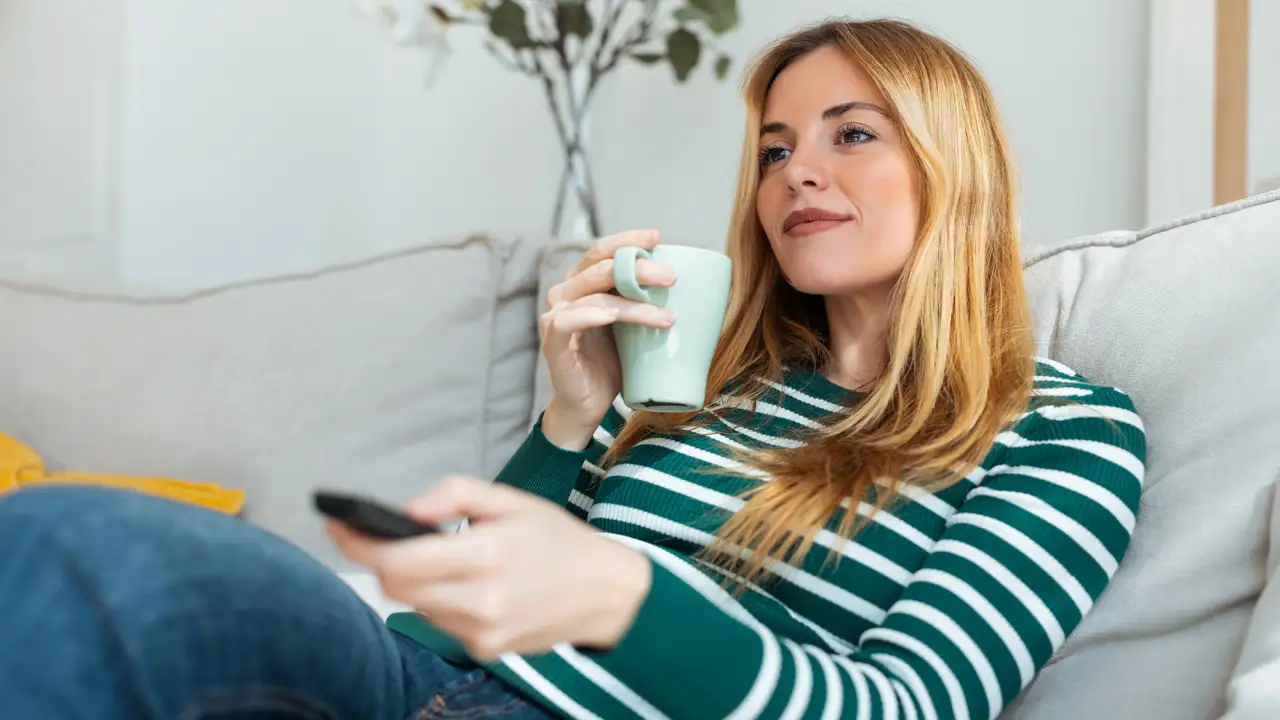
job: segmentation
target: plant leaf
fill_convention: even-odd
[[[676,10],[674,14],[674,19],[680,22],[698,22],[707,20],[707,15],[701,10],[692,6],[685,6]]]
[[[533,42],[529,34],[526,22],[526,9],[514,0],[503,0],[489,12],[490,30],[494,35],[505,40],[513,48],[519,49],[532,46]]]
[[[594,22],[585,0],[562,0],[556,4],[556,16],[557,28],[562,36],[575,35],[581,38],[585,38],[591,34],[594,28]]]
[[[713,33],[720,34],[727,32],[737,26],[739,22],[739,16],[737,4],[737,0],[689,0],[689,5],[701,12],[705,17],[705,22],[707,26]]]
[[[717,59],[715,66],[715,74],[718,80],[723,81],[727,76],[732,64],[732,59],[726,55],[720,55]]]
[[[631,53],[631,57],[635,60],[646,65],[651,65],[665,60],[667,56],[661,53]]]
[[[668,35],[667,42],[667,54],[676,77],[678,81],[683,82],[688,78],[697,64],[701,54],[701,42],[695,33],[683,28],[675,30]]]

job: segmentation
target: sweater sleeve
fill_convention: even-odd
[[[573,664],[600,691],[642,717],[695,718],[994,718],[1027,685],[1088,612],[1117,569],[1133,530],[1145,463],[1145,435],[1126,395],[1098,387],[1089,401],[1036,408],[996,440],[1003,448],[948,522],[946,530],[880,626],[865,633],[851,654],[804,645],[772,632],[750,616],[719,584],[679,557],[658,547],[619,537],[647,553],[653,564],[653,583],[631,629],[613,651],[595,654],[573,652]]]
[[[544,498],[564,507],[584,519],[592,506],[595,490],[605,473],[599,465],[614,437],[626,422],[616,407],[611,407],[586,448],[577,452],[566,450],[555,445],[546,438],[542,430],[541,415],[529,434],[497,476],[495,482],[509,485]]]

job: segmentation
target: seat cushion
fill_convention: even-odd
[[[343,567],[310,507],[309,491],[318,486],[357,490],[396,503],[430,487],[443,473],[484,473],[487,435],[502,435],[484,426],[496,303],[502,281],[502,254],[489,238],[476,237],[415,249],[306,274],[255,281],[184,294],[154,295],[122,290],[95,292],[15,281],[0,282],[0,325],[6,333],[6,351],[0,354],[0,429],[33,446],[53,469],[175,477],[242,488],[247,494],[245,517],[293,541],[336,567]],[[527,398],[514,422],[523,425]]]
[[[1237,661],[1252,607],[1264,582],[1270,488],[1280,461],[1280,281],[1280,193],[1271,193],[1149,230],[1083,238],[1031,257],[1026,272],[1041,353],[1065,362],[1091,379],[1128,390],[1147,427],[1149,461],[1137,528],[1120,570],[1094,609],[1007,715],[1013,718],[1147,717],[1172,719],[1218,717],[1223,707],[1226,682]]]

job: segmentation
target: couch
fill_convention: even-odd
[[[478,235],[448,239],[340,266],[179,294],[68,285],[17,277],[0,281],[0,322],[10,340],[0,358],[0,429],[39,450],[50,468],[188,478],[242,488],[248,495],[244,518],[277,532],[328,563],[383,612],[390,611],[370,578],[343,563],[325,541],[307,498],[315,487],[353,488],[395,502],[408,499],[448,472],[492,477],[523,436],[550,390],[539,364],[535,319],[545,290],[575,261],[582,248]],[[1150,461],[1137,531],[1119,572],[1093,612],[1004,717],[1015,718],[1280,718],[1280,582],[1266,583],[1280,562],[1280,517],[1274,509],[1280,448],[1280,191],[1141,231],[1103,233],[1028,252],[1026,276],[1034,307],[1040,352],[1130,393],[1148,426]]]

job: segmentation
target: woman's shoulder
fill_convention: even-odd
[[[1042,457],[1048,450],[1065,451],[1081,460],[1104,459],[1119,464],[1141,479],[1146,456],[1146,428],[1131,397],[1122,389],[1094,381],[1062,363],[1037,356],[1034,389],[1027,410],[996,441],[1005,448],[1003,463],[1013,461],[1012,455],[1028,454]]]
[[[1131,398],[1123,389],[1092,380],[1061,362],[1042,357],[1034,357],[1035,373],[1031,404],[1033,410],[1042,407],[1058,407],[1075,405],[1109,407],[1132,414],[1135,420],[1137,411]]]

